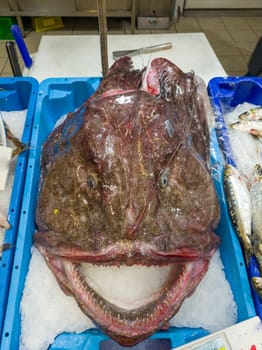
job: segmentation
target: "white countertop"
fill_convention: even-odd
[[[206,37],[203,33],[166,33],[164,34],[124,35],[108,35],[108,53],[109,67],[113,63],[112,52],[116,50],[134,49],[168,42],[172,43],[172,49],[158,51],[150,54],[144,54],[133,57],[134,67],[141,68],[145,66],[155,57],[164,57],[172,61],[184,71],[194,70],[206,83],[214,76],[226,76],[225,71],[216,56]],[[34,77],[40,82],[44,79],[51,77],[69,77],[102,76],[100,49],[100,42],[99,35],[69,35],[65,36],[57,35],[42,36],[37,54],[33,58],[34,63],[29,71],[25,70],[23,75],[28,75]]]

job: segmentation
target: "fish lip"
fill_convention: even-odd
[[[178,310],[186,297],[192,294],[199,282],[205,274],[208,268],[209,258],[200,258],[181,262],[181,269],[174,280],[170,279],[170,284],[159,292],[156,299],[146,304],[142,311],[146,315],[144,318],[140,317],[141,313],[141,309],[132,309],[125,312],[114,305],[106,308],[107,313],[105,313],[103,304],[108,306],[109,303],[96,293],[87,283],[80,273],[78,268],[80,263],[58,255],[53,255],[43,246],[36,245],[46,260],[49,267],[54,273],[63,290],[73,295],[84,313],[90,318],[107,334],[116,341],[125,346],[134,345],[150,336],[168,322]],[[177,261],[169,261],[171,264],[176,265]],[[114,264],[119,264],[119,261],[115,260]],[[108,314],[108,310],[115,311]],[[163,260],[157,260],[162,264]]]
[[[178,248],[168,251],[160,251],[152,244],[143,242],[121,241],[111,244],[98,251],[89,251],[79,247],[80,246],[69,246],[64,244],[51,242],[45,233],[38,232],[34,234],[34,241],[39,250],[45,255],[55,256],[67,259],[74,262],[89,262],[95,264],[118,265],[120,263],[130,265],[138,264],[151,265],[159,265],[173,262],[181,263],[191,261],[205,259],[210,259],[220,244],[220,238],[212,233],[212,244],[207,243],[207,248],[199,250],[199,247],[185,248]]]

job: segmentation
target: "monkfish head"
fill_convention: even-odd
[[[115,63],[103,80],[97,92],[74,113],[69,113],[66,119],[52,132],[43,146],[40,189],[36,213],[37,231],[34,235],[34,241],[63,290],[74,297],[85,314],[89,317],[106,333],[122,345],[129,346],[136,344],[166,325],[178,310],[186,297],[191,295],[207,270],[210,259],[219,245],[219,239],[213,232],[219,220],[219,207],[209,168],[209,145],[208,130],[201,102],[197,95],[197,89],[193,74],[185,74],[174,65],[163,59],[155,60],[147,73],[132,69],[130,58],[124,57]],[[147,285],[140,296],[138,292],[143,282]],[[120,296],[118,291],[124,287],[124,295]]]

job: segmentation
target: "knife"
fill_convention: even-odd
[[[113,51],[112,54],[114,59],[116,59],[122,56],[127,56],[125,55],[132,56],[140,54],[144,54],[153,52],[161,50],[168,49],[172,47],[172,43],[168,42],[169,43],[165,43],[151,46],[145,47],[140,48],[131,50],[127,50]]]
[[[9,61],[13,74],[14,77],[18,76],[22,76],[21,68],[20,67],[17,54],[16,52],[15,43],[12,41],[7,41],[5,45]]]

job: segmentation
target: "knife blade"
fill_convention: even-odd
[[[172,43],[168,42],[169,43],[165,43],[151,46],[138,48],[138,49],[125,50],[113,51],[112,54],[114,59],[116,59],[122,56],[129,55],[127,56],[132,56],[140,54],[144,54],[153,52],[161,50],[168,49],[172,47]]]

